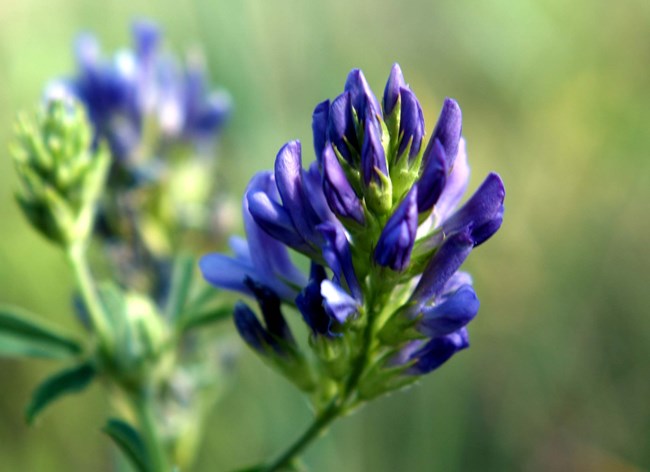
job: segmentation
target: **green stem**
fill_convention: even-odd
[[[331,403],[316,417],[308,429],[277,459],[269,465],[261,470],[265,472],[273,472],[279,470],[288,465],[301,454],[304,449],[325,430],[327,426],[339,416],[347,411],[349,407],[358,404],[355,400],[349,406],[348,402],[352,395],[367,366],[368,354],[372,344],[376,316],[373,308],[368,314],[368,321],[363,332],[362,345],[352,371],[343,389],[342,395],[333,399]]]
[[[97,293],[86,257],[84,244],[76,244],[67,248],[66,253],[70,265],[73,270],[75,278],[85,305],[89,313],[93,327],[102,345],[110,350],[113,344],[113,341],[107,315]]]
[[[336,397],[314,420],[310,427],[284,452],[275,460],[261,469],[264,472],[272,472],[281,470],[293,462],[311,442],[322,434],[333,420],[337,418],[341,412],[341,405]]]
[[[170,469],[167,462],[167,458],[165,448],[160,438],[156,421],[156,416],[154,412],[152,398],[150,394],[146,392],[139,392],[132,400],[140,428],[143,435],[148,454],[151,461],[152,472],[168,472]]]

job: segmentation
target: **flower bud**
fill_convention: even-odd
[[[380,266],[389,267],[395,271],[402,271],[407,268],[410,262],[410,256],[416,236],[418,224],[418,207],[417,202],[418,188],[414,186],[395,211],[386,224],[380,236],[374,252],[374,259]]]
[[[34,227],[45,236],[56,243],[65,246],[87,240],[91,231],[95,207],[102,192],[110,159],[101,146],[96,152],[91,151],[91,129],[82,108],[73,101],[66,102],[58,100],[46,103],[46,108],[33,119],[22,117],[17,125],[17,141],[12,147],[15,166],[22,184],[22,190],[18,193],[17,198],[25,214]]]

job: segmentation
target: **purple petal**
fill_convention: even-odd
[[[406,269],[410,262],[410,256],[416,236],[418,224],[417,187],[414,186],[397,208],[386,224],[381,234],[374,252],[374,259],[379,265],[390,268],[396,271],[402,271]]]
[[[460,330],[445,336],[433,338],[429,341],[420,349],[411,355],[411,359],[416,359],[415,363],[407,372],[414,375],[422,375],[430,372],[438,368],[443,364],[457,352],[469,347],[469,343],[468,334],[465,328],[460,329]]]
[[[248,277],[254,275],[254,267],[248,262],[244,260],[235,259],[222,254],[214,253],[203,256],[199,261],[199,267],[205,280],[214,286],[237,291],[244,293],[251,294],[249,288],[244,284],[244,280]]]
[[[312,117],[312,125],[314,148],[318,163],[321,164],[322,158],[322,154],[327,138],[327,129],[329,118],[329,114],[330,104],[329,100],[325,100],[317,105],[314,110]]]
[[[319,225],[317,229],[321,232],[324,238],[325,244],[322,249],[322,256],[334,273],[335,281],[340,284],[344,278],[350,291],[357,300],[362,300],[362,293],[353,267],[350,245],[345,232],[341,225],[330,222]]]
[[[291,343],[295,342],[288,325],[281,311],[281,301],[278,295],[268,287],[249,278],[244,281],[254,295],[261,310],[268,333],[277,338]]]
[[[233,319],[236,327],[240,335],[249,346],[260,353],[265,355],[265,347],[273,341],[261,324],[254,312],[248,306],[242,302],[237,302],[235,306]]]
[[[447,178],[446,156],[443,147],[437,139],[432,149],[432,155],[428,156],[420,178],[417,183],[418,191],[418,212],[423,213],[431,209],[437,202],[445,186]]]
[[[433,256],[424,270],[421,278],[413,292],[410,298],[419,309],[425,303],[441,293],[447,282],[460,267],[471,251],[475,243],[470,236],[469,231],[464,231],[452,235],[446,239],[441,246]]]
[[[152,61],[158,47],[160,40],[160,30],[156,24],[150,21],[144,20],[136,20],[132,26],[132,32],[134,39],[136,56],[141,63],[149,64]]]
[[[303,184],[306,195],[308,195],[311,205],[319,219],[319,221],[332,221],[336,219],[330,208],[325,195],[323,187],[323,179],[320,171],[318,162],[312,162],[312,163],[307,171],[303,172]]]
[[[442,229],[445,234],[450,234],[461,230],[464,228],[469,228],[476,231],[476,236],[475,244],[479,244],[493,234],[500,225],[503,211],[503,203],[505,196],[505,189],[501,179],[496,173],[491,173],[468,201],[461,208],[442,224]],[[489,226],[484,226],[487,222]]]
[[[356,110],[360,123],[370,117],[375,118],[381,116],[381,109],[377,100],[370,88],[361,70],[357,69],[353,69],[348,76],[345,85],[345,91],[349,92],[351,105]]]
[[[359,303],[339,286],[328,279],[322,281],[320,288],[320,292],[324,300],[325,308],[328,314],[340,323],[344,323],[349,317],[355,315],[359,310]]]
[[[475,247],[483,243],[498,231],[501,226],[503,219],[504,208],[502,205],[500,209],[495,216],[486,222],[476,227],[472,228],[471,236],[474,241]]]
[[[354,190],[347,179],[343,169],[329,144],[327,144],[324,149],[322,156],[323,176],[323,188],[329,208],[338,216],[351,219],[362,225],[365,223],[364,211],[360,201]]]
[[[305,275],[292,263],[285,245],[273,238],[257,224],[250,212],[248,198],[244,197],[242,205],[244,225],[248,241],[249,251],[252,264],[263,276],[266,281],[277,279],[288,282],[295,286],[303,286],[306,282]],[[269,172],[262,172],[253,177],[246,190],[246,195],[258,191],[264,192],[267,197],[277,192],[273,175]],[[295,289],[277,291],[277,285],[273,287],[285,300],[288,292],[290,298],[295,297]]]
[[[417,326],[418,331],[429,337],[435,337],[449,334],[467,325],[477,314],[480,304],[478,299],[473,289],[470,285],[464,285],[435,306],[423,308],[421,312],[422,316]]]
[[[301,252],[308,252],[312,249],[309,244],[297,231],[287,211],[280,205],[272,200],[263,192],[259,191],[247,194],[248,206],[249,211],[255,222],[268,234],[272,237],[280,241]]]
[[[464,285],[469,285],[471,286],[473,282],[470,274],[466,272],[461,271],[457,271],[448,281],[442,291],[444,297],[447,294],[454,292]]]
[[[392,67],[384,92],[383,101],[384,117],[388,116],[392,113],[400,94],[400,89],[406,87],[400,66],[396,62]]]
[[[292,221],[297,232],[308,242],[314,240],[315,233],[314,228],[321,222],[310,203],[305,193],[302,180],[303,172],[301,160],[301,147],[299,141],[291,141],[283,146],[276,157],[275,166],[275,176],[278,189],[283,205]]]
[[[434,211],[437,226],[444,222],[457,206],[461,200],[466,190],[469,181],[470,169],[468,165],[465,140],[461,139],[459,147],[458,154],[450,173],[447,177],[445,186],[435,206]]]
[[[217,132],[221,129],[228,118],[232,107],[232,101],[229,94],[222,92],[214,92],[208,96],[194,120],[192,124],[192,129],[188,130],[190,134],[195,135],[200,138],[210,137],[214,137]]]
[[[76,39],[74,47],[77,64],[82,74],[94,71],[99,64],[100,56],[100,47],[96,37],[88,33],[82,33]]]
[[[331,329],[333,319],[325,310],[321,293],[321,282],[326,279],[326,273],[324,267],[312,262],[310,278],[309,282],[306,286],[296,298],[295,302],[305,321],[312,330],[315,335],[333,336]]]
[[[251,261],[251,257],[249,245],[248,241],[246,239],[239,236],[231,236],[228,241],[230,249],[234,254],[234,258],[239,260],[246,261]]]
[[[450,98],[446,98],[443,105],[438,121],[429,142],[428,147],[433,146],[436,140],[440,141],[444,148],[447,159],[447,167],[451,168],[457,155],[462,128],[462,115],[460,107],[456,101]],[[426,150],[425,153],[426,156],[430,151]]]
[[[401,99],[400,132],[401,140],[397,155],[400,158],[409,144],[411,144],[408,158],[410,162],[419,153],[424,133],[424,120],[422,110],[418,101],[414,93],[405,87],[400,90]]]
[[[381,134],[378,128],[378,125],[375,119],[366,120],[364,139],[361,156],[361,163],[364,183],[368,186],[372,180],[381,185],[381,182],[377,173],[378,172],[388,175],[387,163],[384,149],[381,140]]]
[[[349,148],[358,149],[358,143],[351,110],[350,99],[349,93],[345,92],[337,97],[332,103],[329,111],[328,132],[327,132],[329,139],[336,149],[346,161],[352,163],[352,155]]]

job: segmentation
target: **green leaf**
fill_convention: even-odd
[[[171,290],[168,303],[166,309],[169,319],[177,319],[181,314],[186,304],[196,264],[195,257],[182,255],[176,258],[174,265],[171,284]]]
[[[233,310],[232,306],[222,306],[214,308],[210,308],[184,315],[181,324],[181,331],[186,331],[223,320],[224,320],[232,316]]]
[[[73,368],[62,371],[48,378],[37,388],[32,397],[32,399],[26,410],[26,419],[29,424],[32,424],[37,415],[47,406],[53,401],[66,394],[79,392],[86,388],[96,375],[96,371],[94,366],[89,361]]]
[[[101,430],[111,438],[120,450],[126,457],[131,465],[139,472],[147,472],[151,470],[150,463],[144,442],[138,431],[129,424],[121,420],[112,418],[108,421],[106,426]]]
[[[58,359],[72,357],[81,353],[82,347],[77,341],[61,333],[55,328],[20,309],[12,307],[0,307],[0,356],[20,356],[54,358]]]

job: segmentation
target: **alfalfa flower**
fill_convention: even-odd
[[[398,65],[393,66],[380,104],[360,70],[351,71],[341,95],[317,104],[312,119],[316,160],[305,170],[300,142],[288,142],[277,155],[274,172],[256,175],[243,198],[249,245],[259,246],[262,238],[268,243],[261,252],[236,251],[236,256],[207,255],[200,264],[205,278],[215,285],[250,293],[245,277],[254,279],[298,311],[310,328],[311,356],[301,352],[300,372],[316,380],[301,387],[310,394],[318,412],[316,422],[320,427],[367,400],[410,383],[442,365],[457,352],[469,346],[467,325],[476,315],[480,306],[469,276],[459,270],[471,251],[494,234],[502,224],[505,190],[499,175],[491,173],[467,203],[458,208],[467,185],[469,174],[460,107],[454,99],[445,99],[437,124],[426,142],[423,113],[417,98],[406,83]],[[252,312],[240,308],[239,320],[250,320],[242,334],[249,344],[278,368],[286,354],[275,346],[279,338],[253,320]],[[287,247],[305,255],[311,262],[311,275],[301,277],[287,257]],[[286,464],[286,456],[271,465],[268,471]],[[291,379],[297,371],[279,369]],[[292,353],[301,348],[291,342]],[[241,241],[236,247],[247,248]]]

